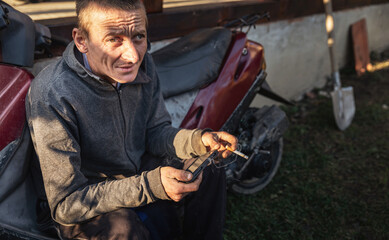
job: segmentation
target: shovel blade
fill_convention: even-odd
[[[333,109],[336,122],[337,125],[340,130],[345,130],[351,123],[355,114],[355,105],[353,92],[353,88],[351,87],[344,87],[346,88],[342,88],[335,90],[331,93],[333,105]]]

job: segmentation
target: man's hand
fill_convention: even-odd
[[[232,150],[236,150],[237,146],[237,141],[236,137],[226,132],[205,132],[202,136],[202,140],[203,144],[207,147],[207,151],[209,151],[218,150],[221,154],[223,158],[229,157],[228,156],[232,153],[226,149],[227,144]]]
[[[187,171],[178,169],[171,167],[162,167],[160,171],[161,173],[161,181],[165,191],[170,198],[174,201],[178,202],[184,197],[191,192],[194,192],[198,190],[202,179],[202,173],[198,176],[196,180],[190,183],[184,183],[192,179],[192,174]]]

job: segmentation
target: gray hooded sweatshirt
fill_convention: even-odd
[[[150,55],[146,54],[137,76],[133,82],[121,85],[119,89],[87,70],[84,66],[81,54],[72,42],[68,46],[61,59],[45,68],[33,81],[26,99],[26,114],[33,142],[39,160],[45,190],[53,219],[60,224],[69,225],[89,219],[99,215],[125,207],[136,207],[151,203],[159,199],[169,199],[161,183],[160,168],[140,173],[141,157],[146,151],[159,156],[176,156],[183,159],[203,154],[207,151],[201,141],[201,130],[186,130],[173,128],[170,123],[170,117],[165,108],[154,64]]]

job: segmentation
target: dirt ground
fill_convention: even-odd
[[[279,169],[273,180],[265,189],[254,195],[244,196],[229,194],[227,211],[225,239],[312,239],[389,239],[389,121],[389,67],[357,77],[352,67],[341,69],[341,79],[343,86],[353,86],[356,110],[352,124],[344,131],[338,130],[335,123],[331,99],[328,95],[332,87],[314,90],[306,95],[304,99],[291,107],[283,107],[290,119],[290,126],[284,137],[284,155]],[[389,57],[389,51],[371,54],[372,63],[387,61]]]
[[[353,124],[364,129],[366,133],[359,136],[361,141],[355,141],[354,144],[360,144],[359,148],[363,149],[366,143],[372,143],[378,140],[386,139],[387,149],[389,148],[389,135],[385,135],[389,130],[389,119],[380,119],[388,115],[379,113],[387,113],[389,109],[389,49],[381,53],[372,52],[370,56],[373,66],[382,67],[383,63],[387,66],[373,72],[368,72],[359,77],[351,66],[344,68],[340,71],[342,84],[343,87],[351,86],[353,87],[356,110],[355,118],[351,126],[350,132],[353,130]],[[305,102],[313,107],[324,99],[315,99],[309,99]],[[325,89],[320,90],[332,91],[332,86]],[[320,95],[320,91],[316,91],[316,95]],[[386,156],[389,162],[389,152]],[[375,120],[383,120],[385,121],[373,121]],[[368,124],[374,122],[374,125]]]
[[[353,87],[356,110],[355,117],[351,127],[356,124],[359,126],[363,123],[369,123],[369,118],[374,119],[378,113],[374,111],[377,106],[381,108],[380,110],[389,110],[389,104],[388,100],[389,94],[389,49],[381,53],[372,52],[370,56],[373,66],[381,66],[381,69],[358,76],[351,65],[340,70],[342,87],[352,86]],[[316,111],[318,106],[326,101],[326,97],[331,100],[329,94],[333,90],[332,85],[328,84],[325,88],[314,90],[306,95],[304,99],[296,104],[297,111],[289,116],[292,122],[302,124],[306,123],[309,119],[310,113]],[[359,136],[366,142],[373,142],[378,136],[382,136],[383,130],[389,129],[389,118],[388,121],[384,121],[378,124],[365,126],[369,128],[363,136]],[[336,127],[335,122],[333,119],[328,118],[328,121],[333,121],[333,127]],[[370,112],[365,111],[371,106]],[[383,63],[387,67],[382,67]],[[331,109],[327,109],[332,111],[332,105]],[[389,136],[384,137],[389,138]]]

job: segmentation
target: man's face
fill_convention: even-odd
[[[84,51],[80,50],[82,52],[86,52],[89,64],[94,74],[106,79],[112,83],[126,83],[134,81],[137,75],[140,66],[147,49],[146,15],[142,9],[127,11],[116,9],[104,9],[96,5],[85,10],[90,11],[88,14],[89,27],[88,32],[88,37],[84,39]],[[76,44],[79,49],[81,48]]]

